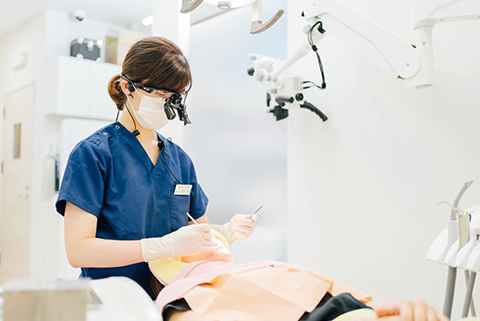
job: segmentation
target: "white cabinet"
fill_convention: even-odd
[[[58,57],[55,68],[57,79],[53,81],[56,83],[57,91],[56,95],[51,96],[54,100],[54,105],[56,108],[56,113],[62,115],[86,117],[90,114],[89,105],[89,83],[90,79],[89,75],[90,63],[79,59],[66,57]]]
[[[121,73],[121,66],[112,64],[98,62],[66,56],[58,56],[52,58],[47,61],[46,80],[49,86],[47,98],[50,102],[47,114],[55,114],[65,116],[107,120],[114,121],[116,116],[117,110],[116,106],[111,99],[108,93],[108,82],[115,75]]]

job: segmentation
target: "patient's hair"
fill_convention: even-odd
[[[165,286],[161,284],[153,274],[151,274],[150,279],[150,284],[149,284],[153,294],[156,298],[160,292]]]

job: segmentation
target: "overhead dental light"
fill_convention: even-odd
[[[279,10],[271,19],[264,23],[262,21],[262,5],[261,0],[182,0],[182,7],[181,12],[186,13],[190,12],[194,10],[203,2],[213,5],[223,10],[228,10],[252,4],[252,24],[250,33],[257,34],[262,32],[268,29],[278,21],[285,11]]]
[[[218,2],[218,8],[223,10],[227,10],[231,9],[231,6],[230,2],[224,1],[220,2]]]
[[[142,20],[142,24],[146,26],[152,25],[154,23],[154,19],[153,15],[151,15],[147,17]]]

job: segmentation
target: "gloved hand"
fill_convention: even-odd
[[[212,240],[213,236],[210,232],[211,228],[209,224],[200,224],[196,225],[191,225],[182,227],[176,231],[162,237],[143,239],[141,240],[142,248],[142,254],[145,262],[147,262],[158,259],[190,255],[199,252],[215,252],[221,248],[218,244]]]
[[[231,243],[238,239],[245,239],[251,236],[256,226],[257,215],[255,213],[250,220],[248,215],[240,214],[236,214],[229,222],[223,225],[220,229],[220,233],[226,238],[230,233],[236,229],[237,231],[228,239],[228,243]]]
[[[379,320],[385,320],[394,321],[398,320],[409,321],[449,321],[449,318],[439,313],[434,309],[422,300],[411,301],[369,301],[366,305],[374,309]]]

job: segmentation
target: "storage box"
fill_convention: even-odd
[[[3,290],[4,300],[4,309],[3,321],[10,321],[86,321],[87,299],[89,284],[87,280],[64,281],[60,280],[56,281],[11,281],[6,283]]]
[[[128,29],[121,29],[120,32],[118,40],[117,59],[117,64],[122,65],[125,57],[133,44],[137,42],[139,40],[143,38],[143,33]]]
[[[111,36],[106,36],[105,53],[105,62],[108,63],[115,64],[119,64],[117,60],[118,44],[118,38],[110,37]]]
[[[102,44],[101,41],[83,38],[77,38],[71,42],[71,50],[70,55],[74,57],[87,59],[92,60],[101,61],[100,54],[100,48]]]

